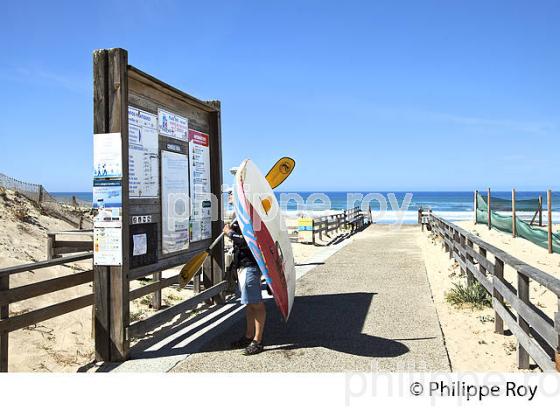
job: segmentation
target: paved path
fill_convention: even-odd
[[[266,371],[289,372],[398,371],[450,371],[449,363],[427,278],[421,252],[416,241],[417,227],[403,227],[398,230],[392,227],[374,225],[354,237],[353,242],[310,271],[298,281],[296,298],[290,320],[285,325],[278,314],[272,300],[268,301],[268,319],[265,336],[266,350],[261,354],[250,357],[243,357],[240,350],[228,350],[229,343],[242,335],[243,323],[240,319],[223,332],[217,333],[194,353],[179,362],[172,370],[179,372],[261,372]]]

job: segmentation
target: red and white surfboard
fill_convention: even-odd
[[[287,321],[292,308],[295,294],[295,286],[296,276],[292,248],[278,202],[266,178],[251,160],[245,160],[237,171],[233,190],[235,213],[244,237],[256,260],[262,273],[271,289],[276,303],[283,317]]]

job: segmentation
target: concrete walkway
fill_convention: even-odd
[[[433,304],[421,252],[415,240],[420,228],[411,226],[396,229],[391,226],[373,225],[353,238],[351,243],[307,273],[298,281],[296,298],[290,320],[287,324],[283,323],[272,300],[267,300],[268,318],[265,337],[266,350],[261,354],[250,357],[243,357],[240,350],[228,350],[229,343],[240,337],[243,331],[243,320],[238,320],[222,332],[216,333],[200,347],[178,363],[172,370],[178,372],[330,372],[365,371],[449,371],[450,367],[435,308]]]

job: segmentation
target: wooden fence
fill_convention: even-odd
[[[369,222],[369,218],[361,211],[359,207],[357,207],[335,214],[314,218],[312,224],[312,244],[316,244],[317,235],[321,241],[324,240],[324,235],[329,239],[332,232],[339,232],[343,229],[350,229],[352,233],[363,229]]]
[[[61,257],[65,254],[93,251],[93,230],[74,230],[70,231],[65,231],[51,232],[47,233],[47,259],[49,260]],[[80,237],[81,239],[77,240],[61,239],[60,237]],[[82,239],[87,236],[87,240]]]
[[[88,252],[70,256],[6,268],[0,270],[0,372],[8,372],[8,351],[9,333],[92,305],[94,300],[93,292],[82,296],[68,300],[63,300],[48,306],[14,316],[10,315],[10,304],[26,300],[92,282],[93,278],[93,270],[88,270],[13,288],[10,287],[10,275],[37,270],[79,261],[87,260],[92,258],[92,252]]]
[[[518,368],[523,369],[530,369],[530,357],[544,371],[560,370],[560,300],[560,280],[547,273],[525,263],[494,246],[487,243],[471,233],[433,214],[428,214],[430,229],[442,238],[444,247],[450,258],[454,258],[460,266],[462,272],[466,272],[468,283],[478,281],[492,297],[492,305],[495,312],[495,332],[504,335],[504,323],[518,340]],[[538,283],[554,294],[558,301],[558,307],[553,319],[530,301],[530,281]],[[504,270],[507,267],[513,268],[517,276],[517,288],[504,279]]]

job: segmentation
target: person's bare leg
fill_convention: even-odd
[[[251,340],[254,338],[255,334],[255,321],[256,323],[254,306],[253,304],[250,304],[246,305],[246,331],[245,336],[246,338]]]
[[[261,302],[253,305],[254,313],[254,325],[255,329],[254,340],[260,343],[262,342],[265,324],[266,318],[266,311],[265,304]]]

